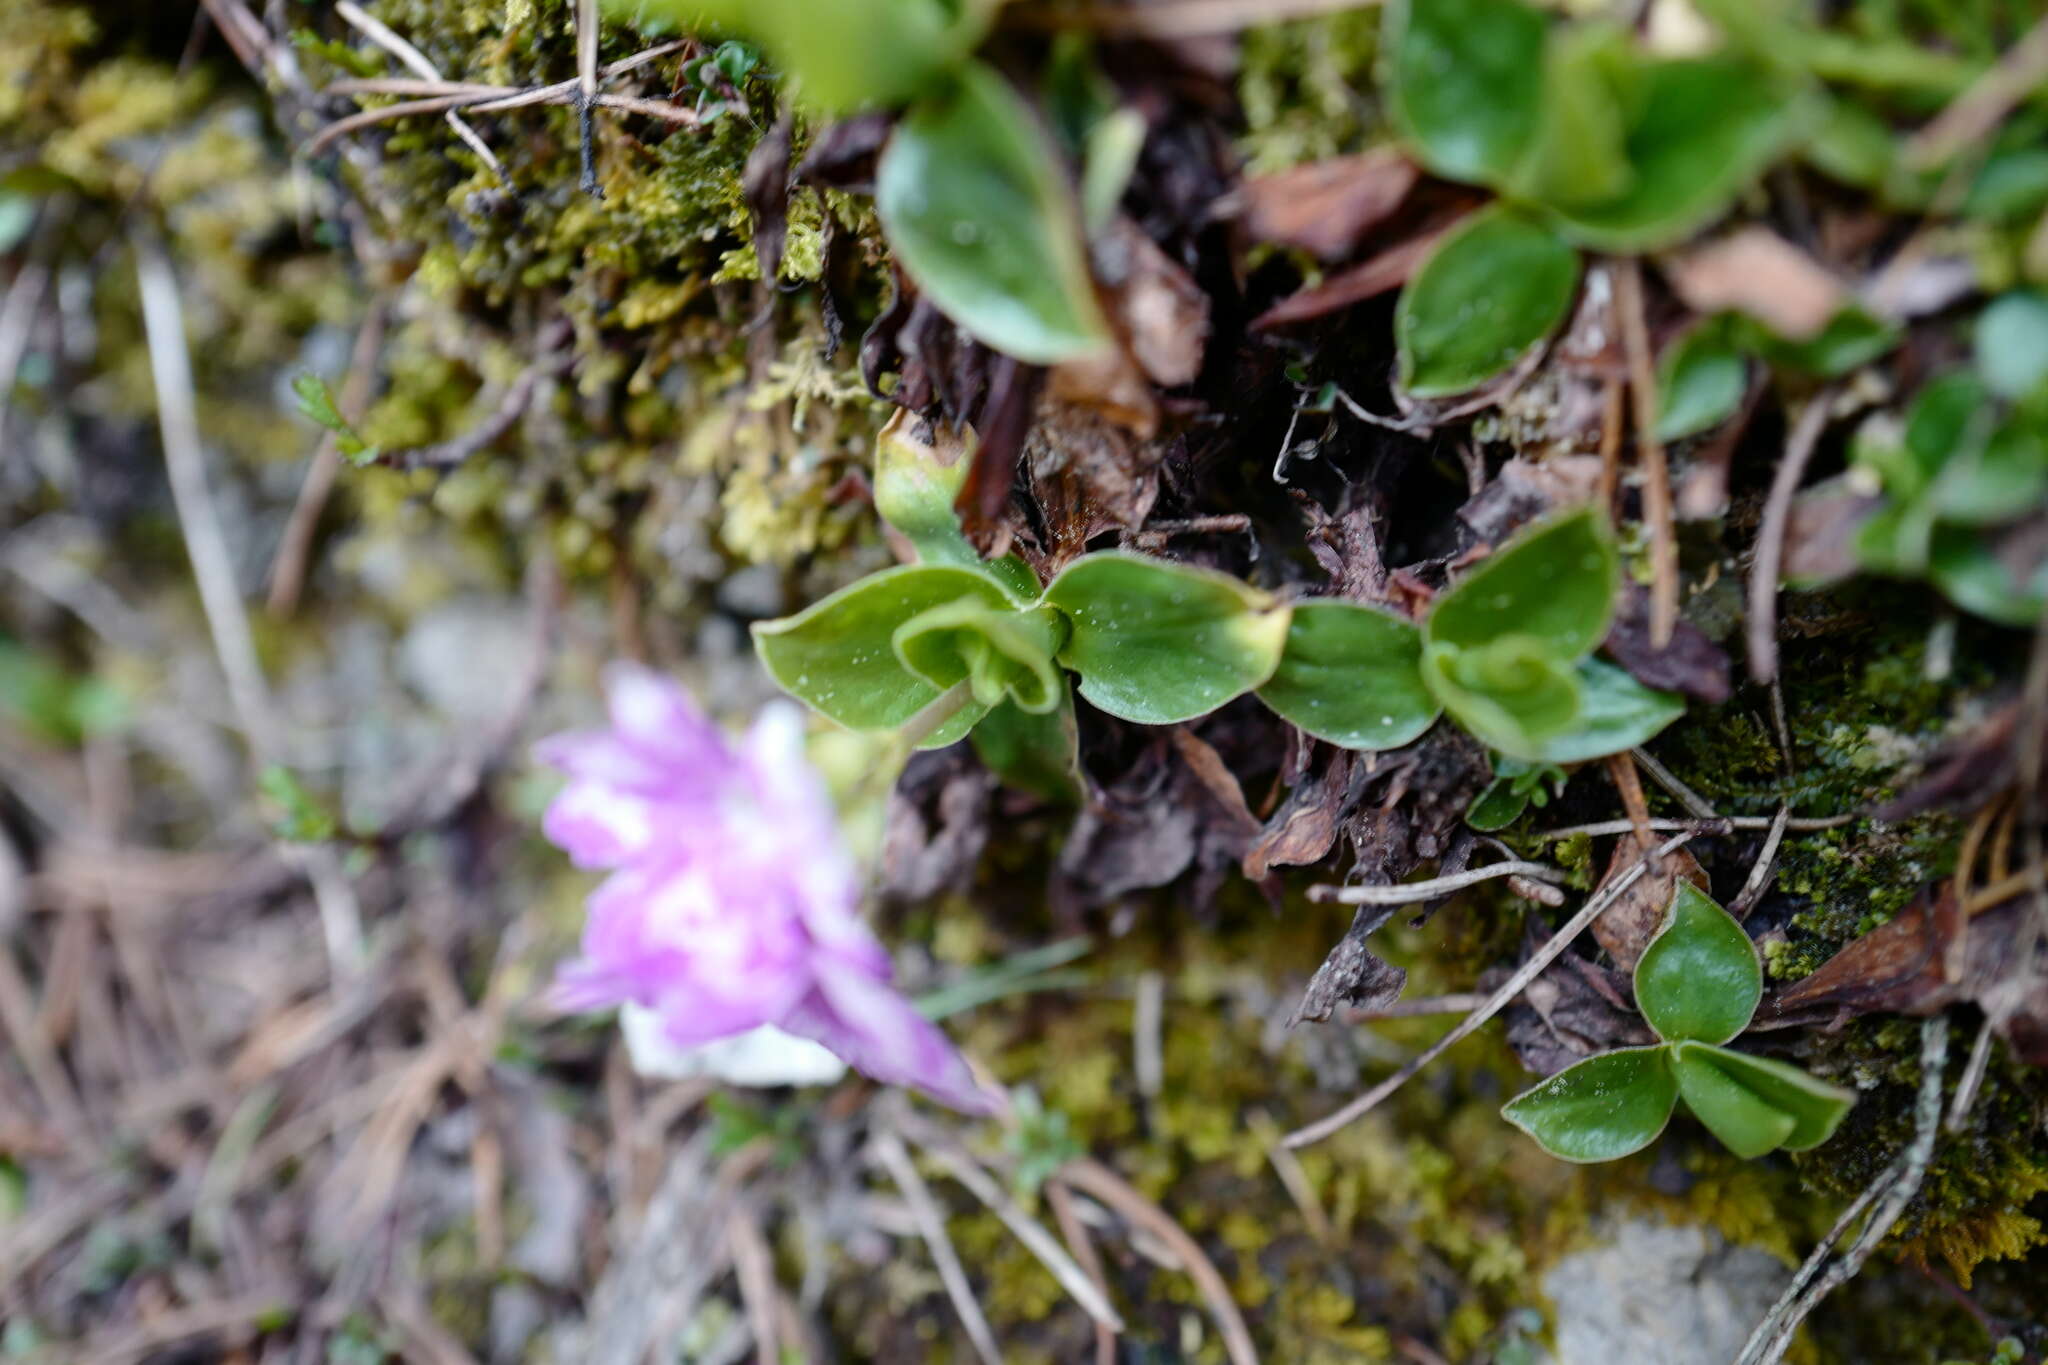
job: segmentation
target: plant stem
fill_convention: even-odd
[[[948,689],[909,718],[900,729],[900,736],[910,749],[915,750],[920,743],[954,716],[967,702],[971,695],[970,682],[963,680]]]

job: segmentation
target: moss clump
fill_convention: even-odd
[[[2041,1115],[2048,1106],[2048,1088],[2039,1071],[2011,1061],[2002,1044],[1994,1044],[1993,1059],[1962,1131],[1942,1134],[1922,1187],[1894,1231],[1892,1244],[1899,1254],[1920,1264],[1942,1263],[1967,1289],[1978,1266],[1988,1260],[2015,1260],[2048,1243],[2048,1140],[2042,1136]],[[1815,1190],[1850,1198],[1872,1183],[1912,1137],[1914,1097],[1920,1081],[1918,1021],[1894,1018],[1857,1019],[1837,1036],[1821,1039],[1807,1063],[1821,1076],[1858,1087],[1862,1095],[1835,1139],[1815,1153],[1795,1158],[1802,1175]],[[1951,1044],[1946,1105],[1960,1077],[1967,1034],[1958,1029]]]

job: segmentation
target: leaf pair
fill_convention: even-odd
[[[1507,201],[1473,215],[1444,239],[1404,289],[1395,316],[1400,385],[1420,398],[1467,391],[1509,368],[1553,331],[1569,310],[1581,267],[1576,247],[1639,252],[1679,241],[1717,217],[1779,151],[1789,126],[1786,94],[1776,77],[1749,61],[1725,55],[1660,60],[1642,55],[1624,29],[1597,19],[1555,26],[1522,0],[1394,0],[1385,20],[1392,114],[1419,160],[1441,176],[1489,186]]]
[[[1680,878],[1663,925],[1636,965],[1634,987],[1638,1008],[1662,1041],[1654,1046],[1615,1050],[1583,1060],[1514,1098],[1502,1113],[1553,1155],[1575,1162],[1609,1161],[1642,1149],[1661,1133],[1681,1099],[1723,1144],[1744,1159],[1778,1149],[1805,1150],[1827,1140],[1854,1102],[1854,1093],[1831,1086],[1786,1063],[1738,1052],[1724,1046],[1747,1027],[1762,997],[1762,973],[1755,947],[1740,924],[1719,904]]]
[[[1625,671],[1590,656],[1606,634],[1619,584],[1619,561],[1604,520],[1590,507],[1538,526],[1522,534],[1439,598],[1422,626],[1360,604],[1320,601],[1297,604],[1278,667],[1258,694],[1268,707],[1313,736],[1361,751],[1396,747],[1417,738],[1444,711],[1476,737],[1510,758],[1544,765],[1576,762],[1640,745],[1683,712],[1679,697],[1643,686]]]
[[[1842,309],[1815,337],[1795,342],[1776,336],[1756,320],[1736,313],[1718,314],[1700,321],[1672,340],[1658,360],[1656,437],[1667,442],[1702,433],[1731,418],[1740,406],[1748,385],[1750,357],[1758,357],[1774,366],[1817,378],[1834,378],[1870,362],[1898,344],[1901,331],[1852,304]]]

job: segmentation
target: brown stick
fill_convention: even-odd
[[[1677,620],[1680,588],[1673,499],[1667,457],[1656,435],[1657,403],[1654,368],[1647,328],[1639,262],[1625,257],[1615,267],[1617,310],[1629,371],[1638,458],[1644,472],[1644,512],[1650,528],[1652,570],[1650,636],[1652,646],[1661,650],[1670,643]]]
[[[1754,682],[1767,683],[1775,679],[1777,667],[1776,610],[1778,584],[1792,503],[1828,418],[1835,390],[1826,388],[1812,397],[1794,425],[1772,482],[1759,528],[1749,583],[1746,640],[1749,671]]]

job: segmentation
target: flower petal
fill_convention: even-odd
[[[859,968],[826,959],[818,964],[815,986],[779,1024],[786,1031],[818,1041],[864,1074],[886,1083],[913,1086],[948,1106],[969,1114],[986,1114],[995,1110],[997,1098],[979,1086],[965,1060],[942,1031],[922,1016],[906,997]]]

